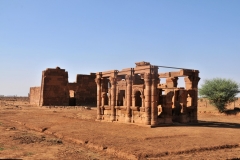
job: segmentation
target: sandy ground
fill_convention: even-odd
[[[167,126],[152,128],[130,124],[126,124],[107,122],[101,122],[95,121],[96,115],[96,108],[89,110],[82,107],[50,107],[39,107],[30,105],[25,101],[0,101],[0,159],[8,158],[23,159],[99,159],[196,159],[240,159],[240,114],[234,115],[228,115],[220,114],[213,109],[209,108],[199,108],[199,124],[174,124]]]

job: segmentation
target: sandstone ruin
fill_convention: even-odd
[[[75,83],[68,83],[68,72],[58,67],[54,69],[49,68],[42,72],[42,78],[41,87],[30,87],[30,103],[41,106],[79,106],[88,105],[97,106],[97,120],[104,121],[111,121],[141,124],[146,125],[154,126],[176,122],[184,123],[197,121],[198,83],[200,79],[198,70],[186,69],[181,69],[175,72],[158,73],[159,66],[152,65],[148,62],[137,62],[135,68],[127,68],[120,71],[114,70],[104,72],[92,73],[89,75],[78,74]],[[184,77],[185,87],[178,87],[178,81],[179,77]],[[166,79],[166,83],[160,83],[162,79]]]
[[[89,75],[78,74],[76,78],[76,82],[74,83],[69,83],[68,80],[68,74],[65,70],[58,67],[54,68],[56,69],[50,68],[47,69],[42,72],[42,79],[41,86],[39,87],[31,87],[30,90],[30,94],[29,96],[30,100],[30,104],[33,104],[41,106],[72,106],[89,105],[96,106],[96,84],[94,80],[95,80],[96,74],[92,73]]]
[[[125,122],[155,126],[168,123],[177,122],[185,123],[188,122],[197,122],[197,109],[198,93],[199,71],[197,70],[182,69],[176,72],[158,73],[158,66],[152,65],[148,62],[137,62],[135,68],[127,68],[120,71],[114,70],[96,73],[97,95],[97,120]],[[178,88],[178,77],[184,77],[185,84],[185,88],[182,87]],[[166,78],[166,83],[161,85],[160,81],[161,78]]]

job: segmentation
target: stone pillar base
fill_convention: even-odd
[[[102,118],[102,116],[101,115],[97,115],[97,120],[101,120]]]
[[[127,123],[131,123],[131,117],[126,116],[125,119],[126,124]]]
[[[156,126],[157,125],[157,121],[151,121],[151,126]]]
[[[115,121],[116,119],[116,117],[111,115],[110,117],[110,121]]]
[[[151,125],[151,120],[150,122],[149,117],[144,117],[146,118],[144,124],[147,125]]]

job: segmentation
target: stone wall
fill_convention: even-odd
[[[30,104],[35,105],[39,105],[40,96],[41,88],[42,87],[31,87],[30,89],[29,100]]]
[[[210,108],[214,107],[215,108],[212,104],[210,104],[209,100],[205,98],[199,98],[198,101],[198,107],[205,108]],[[234,107],[240,108],[240,97],[236,97],[236,101],[231,103],[226,106],[227,109],[234,109]]]
[[[49,68],[42,73],[42,83],[41,87],[40,104],[41,106],[56,105],[69,105],[69,92],[67,87],[68,81],[68,72],[65,71],[65,69],[61,69],[58,67],[55,69],[49,69]]]
[[[68,83],[68,74],[65,70],[58,67],[54,68],[49,68],[42,72],[42,78],[41,87],[37,88],[31,87],[29,97],[31,97],[31,103],[34,104],[42,106],[65,106],[96,105],[96,88],[95,77],[96,77],[95,73],[91,73],[90,75],[84,75],[78,74],[76,80],[76,82],[72,83]]]
[[[84,75],[78,74],[77,77],[77,83],[76,81],[78,88],[77,86],[76,95],[76,105],[96,105],[97,89],[97,87],[95,81],[96,75],[93,73],[89,74],[91,75]]]

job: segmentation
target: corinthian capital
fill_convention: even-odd
[[[133,78],[132,77],[131,75],[126,75],[125,77],[127,84],[130,84],[131,83]]]
[[[101,83],[101,78],[95,78],[95,81],[97,85],[100,85]]]

